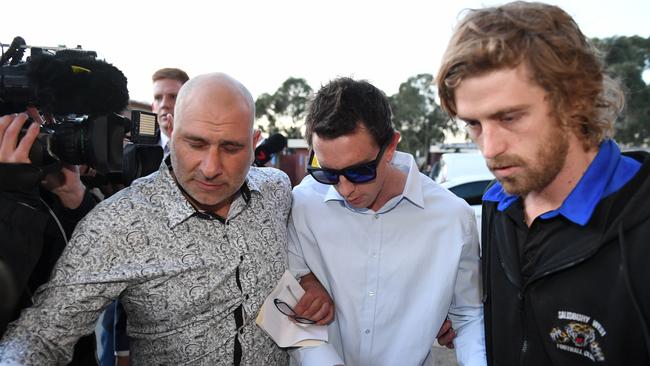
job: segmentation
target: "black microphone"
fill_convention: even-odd
[[[262,142],[255,150],[255,159],[252,165],[259,167],[264,166],[267,162],[271,160],[272,155],[281,151],[287,146],[287,141],[286,137],[280,134],[274,134],[269,137]]]
[[[3,114],[24,111],[28,105],[35,105],[44,113],[51,113],[55,115],[77,114],[82,115],[106,115],[112,113],[119,113],[127,107],[129,99],[126,78],[122,72],[111,64],[95,59],[94,52],[71,50],[67,52],[59,51],[54,55],[45,53],[40,49],[32,48],[31,57],[26,62],[15,65],[0,65],[0,109]]]

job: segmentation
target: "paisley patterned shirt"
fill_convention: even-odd
[[[286,267],[286,225],[291,203],[291,190],[288,176],[273,168],[251,168],[246,182],[233,202],[224,223],[197,211],[182,194],[164,162],[159,171],[138,181],[100,204],[81,221],[56,266],[50,281],[37,291],[34,306],[24,311],[19,319],[11,325],[0,344],[0,361],[32,365],[62,363],[71,358],[74,344],[79,337],[92,332],[97,318],[112,299],[120,298],[128,315],[127,333],[132,337],[131,360],[134,365],[233,365],[235,347],[241,349],[241,365],[286,365],[289,357],[255,324],[255,317],[265,298],[280,278]]]

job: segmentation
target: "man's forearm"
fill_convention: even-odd
[[[470,309],[464,309],[463,314],[449,314],[449,318],[451,319],[453,326],[456,330],[457,336],[454,341],[456,352],[456,356],[459,364],[463,365],[482,366],[486,365],[485,340],[483,320],[483,314],[482,307]]]
[[[479,244],[477,232],[474,223],[473,215],[470,211],[466,223],[469,228],[461,252],[457,273],[453,299],[449,312],[449,317],[457,333],[455,344],[457,358],[460,365],[473,365],[482,366],[486,365],[485,346],[485,339],[483,323],[483,311],[481,291],[482,283],[480,273]]]

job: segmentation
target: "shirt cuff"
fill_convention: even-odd
[[[342,359],[332,345],[328,343],[325,343],[321,345],[313,347],[301,347],[289,350],[290,356],[296,361],[298,365],[309,366],[324,366],[343,365],[344,363]]]

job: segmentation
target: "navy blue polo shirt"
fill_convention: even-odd
[[[632,179],[641,167],[641,163],[627,156],[623,156],[617,144],[611,138],[602,142],[596,156],[578,183],[567,197],[559,208],[538,216],[543,219],[550,219],[560,215],[574,223],[583,226],[588,223],[598,203],[604,198],[616,192]],[[501,184],[497,182],[483,196],[484,201],[498,202],[497,209],[503,212],[521,197],[506,193]]]

